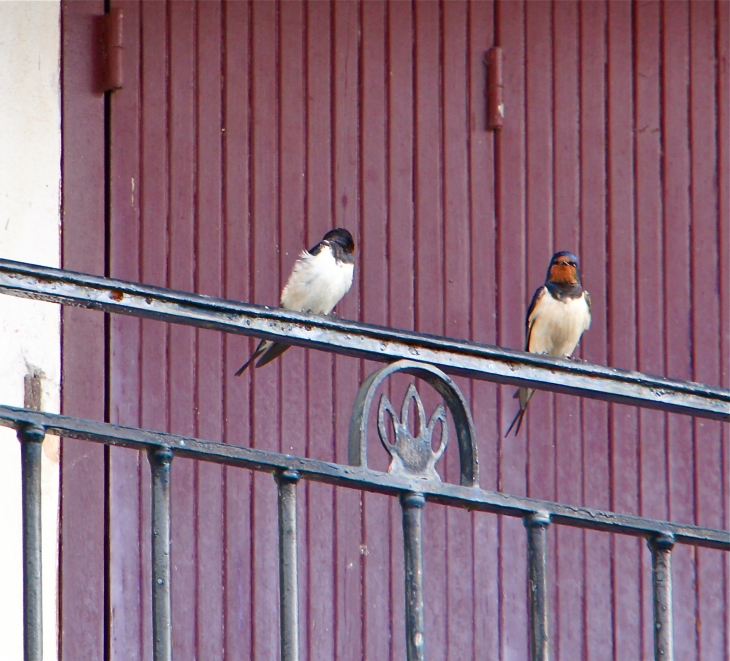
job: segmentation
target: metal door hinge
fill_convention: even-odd
[[[485,61],[487,65],[487,86],[486,90],[487,106],[487,125],[489,129],[494,130],[501,129],[503,125],[504,115],[503,78],[503,53],[501,47],[495,46],[489,50],[486,56]]]
[[[123,13],[121,9],[113,9],[102,17],[103,57],[103,91],[111,91],[121,89],[123,85]]]
[[[42,410],[42,380],[43,372],[35,368],[29,368],[29,372],[24,376],[24,408],[38,411]]]

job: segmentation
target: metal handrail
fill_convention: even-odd
[[[522,386],[705,418],[730,421],[730,390],[686,381],[676,380],[577,361],[560,359],[482,344],[326,317],[305,314],[68,271],[0,259],[0,292],[21,297],[245,335],[382,362],[405,359],[429,363],[450,374],[499,383]]]
[[[260,449],[153,431],[20,408],[0,405],[0,425],[18,430],[33,426],[42,428],[49,434],[149,452],[164,449],[171,451],[175,456],[266,472],[295,471],[301,478],[337,486],[394,496],[404,492],[420,492],[430,502],[516,517],[523,517],[536,512],[546,513],[552,522],[568,526],[640,537],[647,537],[653,534],[672,534],[677,542],[730,551],[730,532],[563,504],[442,482],[410,478],[406,476],[377,471],[361,466],[352,466],[267,451]]]

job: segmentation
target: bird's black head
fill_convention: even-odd
[[[579,260],[573,253],[566,251],[562,251],[557,253],[552,257],[546,278],[547,282],[561,283],[566,284],[580,284],[580,279]]]
[[[323,242],[328,242],[332,244],[336,244],[342,248],[346,254],[351,254],[355,252],[355,244],[351,234],[348,230],[341,228],[337,228],[326,233],[323,238]]]

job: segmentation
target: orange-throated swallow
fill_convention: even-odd
[[[576,256],[569,252],[563,251],[555,254],[552,258],[548,270],[545,284],[536,290],[527,313],[526,324],[526,351],[562,358],[570,357],[578,343],[583,332],[589,328],[591,320],[591,296],[582,288],[578,260]],[[514,398],[519,398],[520,408],[505,435],[507,436],[517,422],[515,436],[519,431],[529,401],[534,393],[533,389],[521,388],[515,393]]]
[[[351,287],[353,281],[355,244],[349,230],[339,228],[327,232],[321,242],[308,251],[303,251],[295,263],[291,274],[281,294],[280,307],[287,310],[328,315]],[[250,358],[234,375],[239,376],[258,358],[256,368],[268,364],[287,350],[290,346],[266,340],[262,340]]]

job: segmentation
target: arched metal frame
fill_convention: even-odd
[[[444,399],[452,415],[459,444],[460,470],[460,485],[474,487],[479,486],[478,462],[476,438],[473,421],[468,405],[463,395],[452,379],[439,369],[431,365],[407,360],[400,360],[383,367],[372,374],[363,382],[356,397],[349,428],[349,463],[354,466],[367,468],[367,454],[368,420],[376,392],[386,379],[397,373],[404,373],[421,379],[433,387]],[[445,420],[442,434],[447,434]],[[406,401],[411,397],[410,390],[406,397]]]

